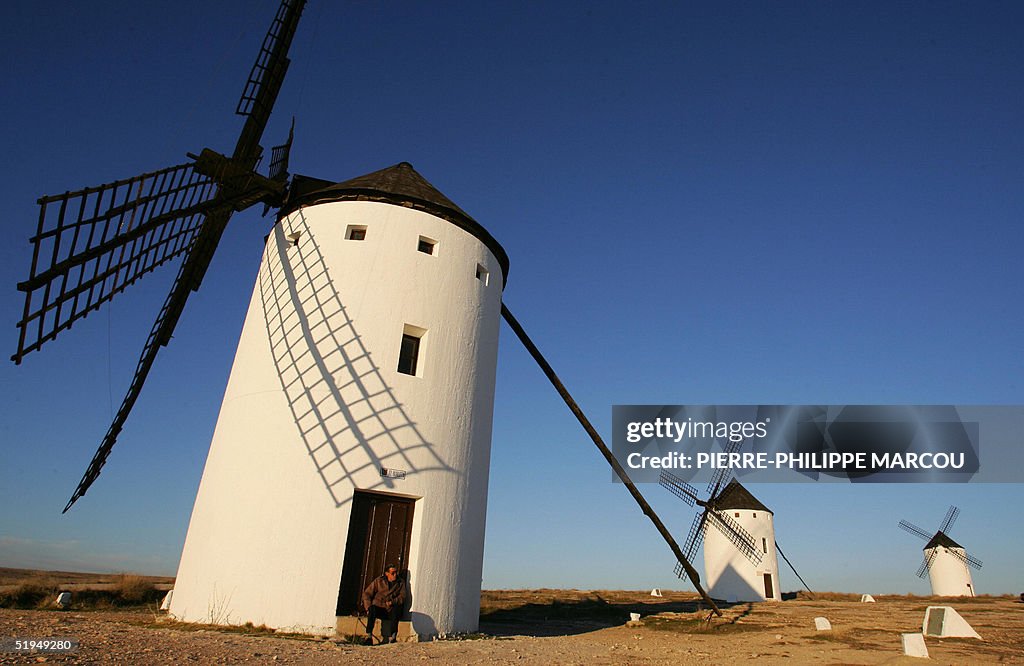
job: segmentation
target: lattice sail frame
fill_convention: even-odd
[[[285,0],[281,4],[261,46],[259,53],[250,73],[236,109],[236,114],[244,116],[264,114],[269,115],[276,93],[270,97],[264,94],[263,88],[268,87],[280,88],[288,65],[288,59],[276,57],[280,51],[287,52],[301,13],[301,6],[298,12],[294,12],[294,6],[304,4],[305,0]]]
[[[27,294],[16,353],[11,357],[16,363],[147,273],[179,256],[183,259],[175,279],[145,343],[128,390],[108,430],[64,511],[82,497],[99,475],[137,399],[160,348],[168,343],[190,293],[199,288],[232,213],[258,203],[279,207],[286,193],[288,153],[292,139],[276,149],[272,179],[255,172],[263,153],[260,142],[289,64],[287,54],[306,0],[283,0],[263,43],[236,111],[246,118],[230,157],[205,148],[192,162],[97,187],[40,199],[41,209],[29,278],[17,286]]]
[[[19,344],[12,360],[18,364],[26,354],[38,349],[148,273],[183,254],[191,247],[203,222],[203,211],[217,190],[212,179],[196,172],[191,164],[183,164],[98,186],[39,199],[40,213],[36,233],[31,239],[33,255],[29,278],[17,285],[26,295],[22,319],[18,322]]]

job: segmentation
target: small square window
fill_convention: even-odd
[[[367,227],[364,225],[348,225],[345,238],[348,240],[360,241],[365,240]]]
[[[738,518],[740,517],[740,513],[739,512],[735,512],[735,514],[734,514],[736,518]]]
[[[476,269],[476,278],[482,282],[486,287],[489,283],[489,272],[481,265],[477,264]]]
[[[437,241],[420,235],[417,247],[418,251],[430,255],[434,255]]]

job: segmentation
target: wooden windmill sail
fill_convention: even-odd
[[[267,177],[256,171],[263,153],[261,139],[289,65],[287,56],[305,0],[283,0],[261,47],[235,111],[246,119],[230,157],[206,148],[187,163],[98,186],[39,199],[40,213],[36,234],[31,238],[33,253],[29,277],[17,287],[26,294],[18,345],[12,360],[17,363],[161,265],[182,258],[181,266],[147,339],[128,390],[108,430],[63,512],[84,495],[100,474],[135,403],[159,351],[170,339],[190,293],[199,288],[231,215],[257,203],[279,207],[285,193],[287,156],[291,141],[274,149],[275,160]]]

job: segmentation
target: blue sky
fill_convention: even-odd
[[[1018,37],[1024,9],[1019,3],[442,3],[322,2],[309,2],[292,51],[293,63],[263,144],[278,144],[297,116],[292,172],[339,181],[405,160],[490,230],[512,257],[505,300],[606,437],[613,404],[1023,404],[1024,194],[1024,45]],[[174,269],[154,274],[20,365],[0,365],[0,565],[174,573],[269,221],[253,209],[233,218],[201,291],[193,295],[170,346],[164,349],[100,480],[67,516],[59,515],[123,396]],[[0,319],[8,321],[7,351],[13,354],[22,301],[13,285],[27,275],[38,196],[97,184],[182,162],[187,151],[230,150],[241,125],[234,106],[277,2],[15,2],[0,7],[0,33],[6,46],[2,80],[7,243],[0,247]],[[486,587],[676,588],[669,552],[507,328],[502,328],[484,571]],[[1024,484],[913,485],[775,484],[751,488],[776,514],[777,540],[815,590],[925,593],[928,585],[914,577],[922,544],[896,527],[901,518],[933,529],[952,503],[963,511],[951,535],[986,563],[974,580],[980,593],[1020,593],[1023,533],[1003,518],[1024,500]],[[693,515],[663,489],[645,485],[644,493],[681,540]],[[797,589],[796,579],[783,569],[782,589]]]

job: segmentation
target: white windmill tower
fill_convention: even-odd
[[[702,542],[704,547],[705,576],[710,596],[730,602],[781,600],[781,591],[779,585],[779,570],[772,512],[735,479],[724,485],[727,470],[720,470],[708,486],[708,500],[700,500],[694,488],[669,472],[662,471],[660,483],[691,506],[698,504],[704,509],[694,517],[683,551],[687,559],[692,559]]]
[[[335,629],[335,617],[355,612],[362,589],[391,562],[407,572],[413,597],[409,614],[416,634],[470,631],[477,629],[501,295],[509,259],[491,235],[405,163],[401,164],[338,184],[298,177],[267,244],[232,368],[185,543],[170,612],[187,621],[209,620],[210,608],[223,609],[223,619],[322,632]]]
[[[900,520],[899,527],[927,542],[923,550],[924,559],[917,572],[918,578],[928,575],[933,596],[976,596],[973,584],[970,568],[981,569],[982,562],[966,552],[965,548],[949,537],[948,532],[959,515],[959,509],[951,505],[938,530],[932,535],[905,520]]]
[[[27,294],[16,363],[160,265],[182,258],[182,265],[146,342],[127,395],[65,511],[86,493],[102,470],[162,346],[169,343],[188,296],[199,287],[231,215],[259,202],[279,211],[265,247],[190,522],[169,610],[186,621],[258,624],[324,634],[336,631],[336,618],[354,612],[364,585],[388,564],[397,564],[409,581],[411,631],[422,634],[474,631],[478,622],[498,334],[508,257],[486,230],[404,163],[339,184],[287,174],[290,141],[274,149],[268,176],[255,171],[263,155],[261,138],[287,69],[289,49],[305,0],[281,0],[237,108],[246,119],[230,157],[208,149],[185,164],[92,188],[42,198],[29,278],[18,285]]]

